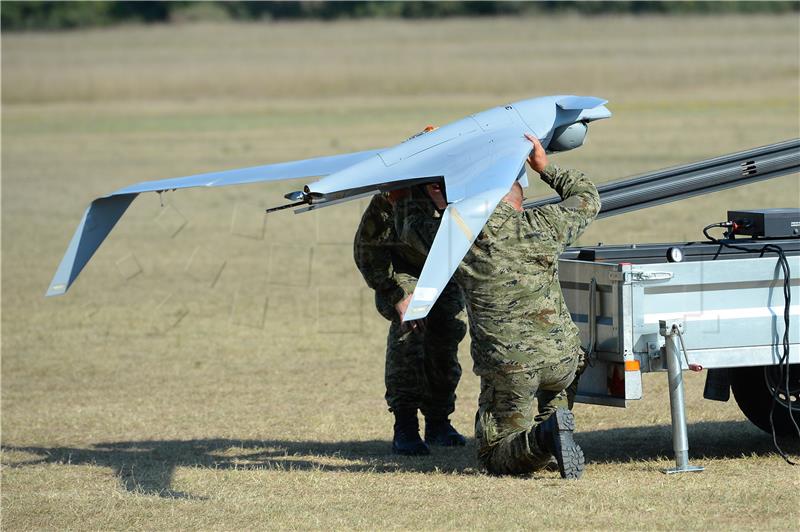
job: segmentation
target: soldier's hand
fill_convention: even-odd
[[[526,132],[525,137],[533,144],[533,148],[527,160],[532,169],[538,173],[542,173],[548,162],[547,156],[545,151],[539,140],[533,135]]]
[[[414,294],[412,293],[394,305],[395,309],[396,310],[401,321],[403,320],[406,311]]]
[[[402,300],[395,304],[395,308],[401,321],[402,321],[409,304],[414,294],[412,293]],[[424,332],[426,325],[425,318],[420,320],[414,320],[403,324],[404,329],[408,328],[417,332]]]
[[[410,330],[416,334],[422,334],[425,332],[427,325],[427,318],[422,319],[414,320],[408,322],[402,323],[402,330]]]
[[[427,318],[421,318],[423,319],[414,320],[407,323],[415,333],[421,334],[425,332],[427,327]]]

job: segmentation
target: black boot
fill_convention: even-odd
[[[581,447],[572,439],[575,426],[573,413],[565,408],[558,408],[549,418],[535,428],[534,434],[536,445],[540,448],[552,453],[558,464],[558,468],[562,478],[571,479],[577,479],[582,475],[584,467],[584,457]]]
[[[430,450],[427,444],[420,439],[418,421],[416,408],[412,410],[398,410],[394,411],[395,418],[394,431],[394,435],[392,445],[392,452],[396,454],[405,455],[426,455],[430,454]]]
[[[452,425],[448,418],[430,418],[426,417],[425,432],[425,442],[430,445],[447,446],[447,447],[466,446],[466,438],[457,431]]]

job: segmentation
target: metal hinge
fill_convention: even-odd
[[[672,280],[673,274],[672,272],[649,272],[634,270],[629,272],[609,272],[609,279],[612,281],[628,281],[635,282],[658,281]]]

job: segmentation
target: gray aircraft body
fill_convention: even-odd
[[[133,200],[142,192],[159,192],[194,187],[210,187],[320,176],[325,176],[286,196],[294,202],[284,207],[296,207],[296,212],[303,212],[376,193],[424,183],[441,182],[448,205],[405,316],[406,321],[425,317],[494,209],[516,180],[527,186],[524,164],[532,148],[524,133],[534,133],[549,152],[564,151],[582,146],[589,122],[612,116],[601,98],[562,95],[530,99],[486,110],[409,139],[391,148],[338,155],[135,184],[94,200],[87,209],[49,286],[46,296],[64,294]]]

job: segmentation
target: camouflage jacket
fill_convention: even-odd
[[[563,298],[558,277],[558,258],[565,248],[574,242],[599,212],[600,202],[596,187],[579,171],[562,169],[551,164],[544,169],[540,177],[561,196],[562,202],[518,212],[508,203],[501,201],[453,275],[464,291],[469,318],[475,372],[480,375],[496,371],[511,373],[549,365],[577,353],[580,348],[579,336]],[[428,249],[437,230],[424,216],[411,213],[403,218],[395,216],[396,230],[402,240],[420,250]]]
[[[425,254],[417,251],[399,240],[395,231],[394,220],[394,209],[386,194],[380,194],[373,197],[362,217],[354,239],[354,260],[368,286],[376,291],[376,297],[391,306],[402,300],[413,291],[425,260]]]

